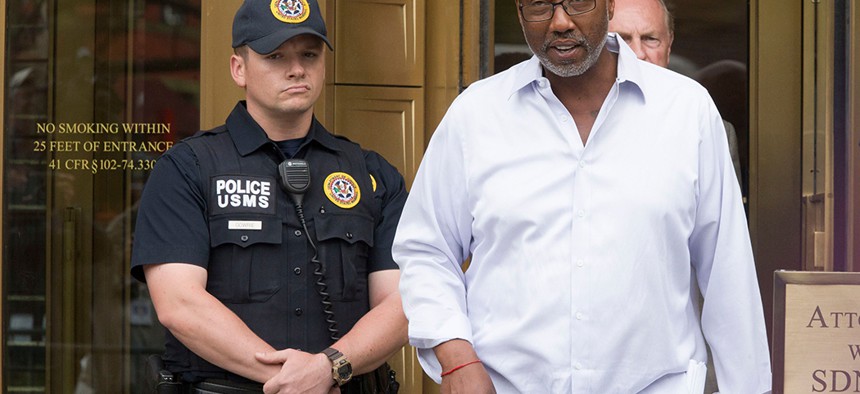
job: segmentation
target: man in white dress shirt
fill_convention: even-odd
[[[497,75],[473,84],[455,100],[433,137],[417,175],[398,227],[393,253],[401,269],[400,289],[409,323],[409,337],[427,374],[442,384],[443,393],[702,393],[707,341],[713,351],[719,385],[724,393],[763,393],[771,388],[770,361],[763,314],[739,187],[735,179],[721,119],[707,92],[692,80],[638,59],[624,41],[606,31],[615,6],[613,0],[567,0],[559,2],[518,0],[519,20],[535,57]],[[690,288],[693,274],[705,297],[700,319]],[[470,267],[464,272],[461,264],[471,256]]]

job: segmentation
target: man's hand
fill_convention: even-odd
[[[310,393],[330,394],[340,392],[339,388],[333,386],[334,382],[332,377],[330,360],[323,354],[312,354],[292,349],[287,349],[274,352],[260,353],[254,354],[257,360],[265,364],[282,365],[279,373],[266,382],[263,388],[265,394]]]
[[[481,363],[475,363],[459,369],[446,376],[442,377],[441,393],[446,394],[496,394],[494,386],[486,370]]]
[[[460,339],[454,339],[435,346],[434,351],[442,368],[442,378],[441,393],[446,394],[496,394],[493,383],[482,363],[476,360],[480,360],[470,342]]]

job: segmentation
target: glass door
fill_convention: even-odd
[[[851,71],[856,65],[852,64],[852,43],[857,34],[851,31],[852,2],[838,0],[830,2],[803,2],[804,19],[803,30],[803,157],[803,269],[813,271],[856,271],[856,243],[852,239],[856,231],[857,211],[856,176],[857,130],[852,125],[856,104],[852,107],[852,96],[856,89]]]
[[[143,185],[155,159],[175,141],[199,129],[200,0],[6,0],[3,144],[3,253],[2,258],[3,392],[144,392],[142,358],[161,349],[162,334],[144,286],[129,279],[129,258],[136,204]]]

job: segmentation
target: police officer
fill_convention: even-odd
[[[160,321],[167,328],[164,364],[192,392],[308,392],[351,391],[361,375],[374,370],[406,343],[406,323],[398,290],[399,273],[389,251],[406,194],[403,178],[383,157],[343,138],[332,135],[313,116],[313,106],[324,87],[326,46],[331,47],[316,0],[246,0],[234,16],[231,73],[236,84],[245,90],[247,100],[239,102],[221,127],[199,133],[174,146],[158,160],[142,195],[132,257],[132,275],[147,283]]]

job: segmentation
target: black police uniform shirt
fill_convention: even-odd
[[[136,224],[132,257],[132,276],[145,282],[142,266],[167,262],[180,262],[200,266],[208,270],[207,290],[234,312],[259,336],[276,349],[293,348],[317,353],[332,343],[325,318],[311,258],[314,254],[293,204],[279,183],[277,166],[285,156],[247,112],[244,102],[239,102],[221,127],[195,135],[174,146],[157,161],[143,192]],[[295,156],[309,162],[311,182],[304,196],[303,209],[308,231],[319,252],[339,334],[343,336],[369,309],[367,274],[397,267],[391,256],[391,245],[406,195],[404,180],[397,170],[377,153],[360,149],[357,144],[331,134],[314,119],[308,135]],[[209,377],[244,381],[194,355],[170,333],[166,331],[165,363],[171,371],[183,373],[183,380],[194,381]]]

